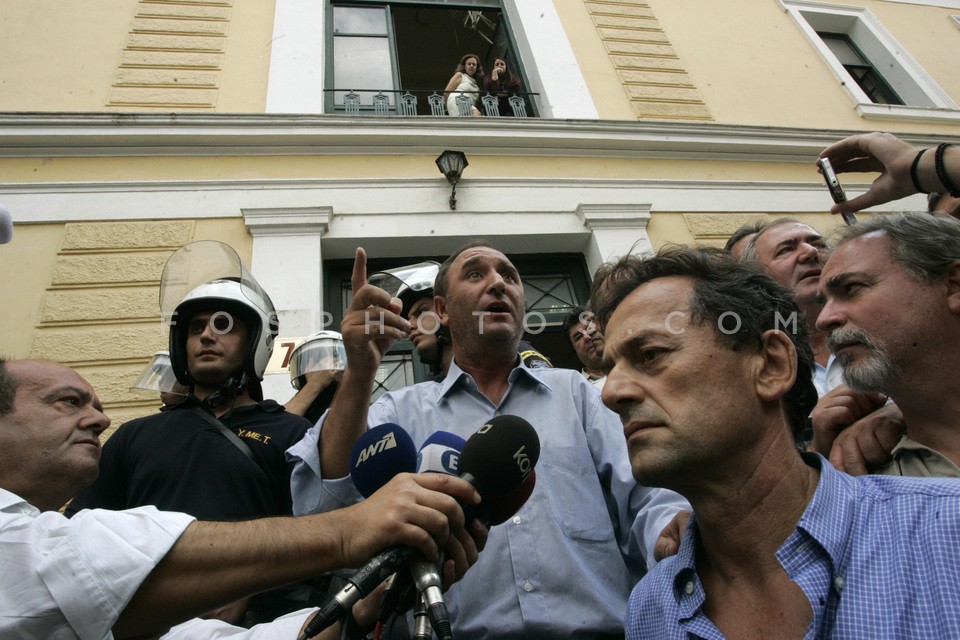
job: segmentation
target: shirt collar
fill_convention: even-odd
[[[805,464],[820,470],[820,477],[814,495],[800,519],[797,528],[813,538],[822,546],[833,562],[834,567],[840,566],[846,547],[846,534],[851,526],[855,510],[853,486],[855,482],[853,478],[837,471],[819,454],[803,453]],[[705,594],[700,580],[696,573],[696,550],[699,540],[695,513],[691,517],[681,541],[679,551],[672,560],[673,586],[680,621],[692,619],[705,603]],[[781,548],[788,547],[790,536]]]
[[[695,521],[695,514],[692,514],[681,540],[680,547],[671,565],[673,570],[673,589],[678,608],[679,621],[688,620],[694,617],[705,601],[705,593],[699,578],[696,573],[695,553],[699,542],[699,536]]]
[[[813,497],[799,520],[797,527],[816,540],[830,557],[834,567],[840,566],[846,549],[847,536],[855,514],[855,479],[838,471],[819,454],[802,453],[805,463],[820,471],[820,477]]]
[[[0,512],[11,513],[17,513],[22,515],[37,516],[42,512],[18,495],[4,489],[0,489]]]
[[[552,391],[551,387],[539,377],[538,372],[542,372],[544,369],[534,369],[529,367],[524,363],[523,359],[518,357],[517,364],[508,376],[508,381],[512,386],[518,379],[522,378],[542,387],[548,392]],[[454,357],[451,362],[447,375],[440,384],[441,386],[438,400],[445,398],[460,381],[470,378],[469,374],[460,369]]]

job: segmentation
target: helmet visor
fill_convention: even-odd
[[[174,316],[177,307],[188,294],[201,285],[216,280],[231,280],[241,283],[241,293],[252,305],[270,315],[274,314],[274,307],[270,299],[243,263],[233,248],[221,242],[212,240],[204,240],[190,243],[175,251],[166,262],[161,279],[160,294],[160,307],[165,321],[169,323]]]
[[[131,388],[132,389],[154,392],[171,393],[177,381],[167,351],[158,351]]]
[[[347,357],[343,342],[333,338],[321,338],[313,340],[306,340],[296,347],[290,358],[289,365],[291,380],[295,388],[299,388],[300,379],[308,373],[316,371],[333,371],[345,369]]]
[[[433,290],[434,282],[441,266],[436,261],[426,261],[417,264],[404,266],[393,269],[375,273],[369,277],[368,282],[387,291],[393,297],[398,297],[409,291],[416,292],[428,290]]]

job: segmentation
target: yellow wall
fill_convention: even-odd
[[[775,0],[726,0],[719,2],[700,0],[647,0],[718,123],[832,129],[879,130],[926,133],[956,131],[956,125],[865,120],[854,112],[854,103],[809,41]],[[949,17],[955,10],[872,0],[861,0],[854,4],[869,8],[889,31],[955,101],[960,101],[960,76],[955,63],[960,57],[960,33]]]
[[[50,112],[177,111],[264,112],[275,4],[267,0],[253,2],[163,3],[128,0],[65,1],[61,0],[3,0],[0,16],[0,67],[4,73],[0,86],[0,110]]]
[[[132,0],[98,0],[94,2],[76,2],[57,0],[3,0],[0,16],[0,67],[3,71],[0,83],[0,109],[7,111],[103,111],[113,77],[116,71],[125,38],[130,26],[136,1]]]

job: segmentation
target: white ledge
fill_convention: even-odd
[[[333,156],[338,155],[430,155],[448,147],[476,155],[602,157],[708,159],[787,162],[807,162],[826,146],[856,131],[724,125],[697,123],[529,119],[461,119],[425,116],[354,117],[335,115],[223,114],[126,114],[0,113],[0,157],[123,157],[273,155]],[[942,141],[960,141],[940,135],[897,134],[911,143],[926,146]]]

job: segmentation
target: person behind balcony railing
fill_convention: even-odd
[[[471,108],[473,117],[482,115],[476,106],[479,95],[478,78],[483,78],[484,72],[478,56],[474,54],[466,54],[461,59],[453,75],[444,90],[444,98],[447,108],[448,114],[455,116],[461,115],[457,103],[457,96],[466,95],[471,98]]]
[[[485,91],[497,95],[499,106],[499,115],[504,116],[512,116],[513,112],[508,101],[512,95],[519,95],[522,90],[520,78],[510,72],[506,62],[503,58],[496,58],[494,64],[492,73],[484,76],[483,83]]]

